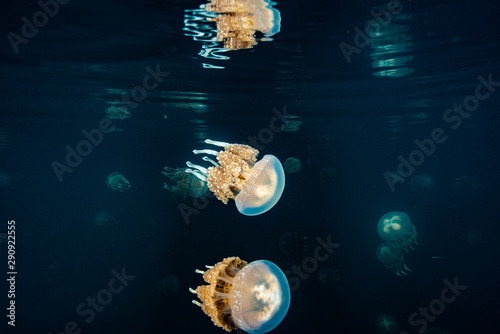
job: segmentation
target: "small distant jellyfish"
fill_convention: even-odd
[[[12,184],[12,179],[10,175],[8,173],[0,172],[0,187],[6,187]]]
[[[108,227],[112,226],[115,224],[115,220],[114,216],[108,211],[104,210],[96,213],[93,218],[93,225],[98,229],[104,229]]]
[[[172,274],[165,277],[153,286],[153,290],[158,297],[164,297],[178,294],[180,290],[180,280],[178,276],[173,274]]]
[[[408,276],[407,271],[410,272],[411,270],[407,267],[405,263],[403,254],[400,249],[392,247],[385,243],[381,243],[377,248],[376,255],[380,262],[388,269],[394,273],[399,276]]]
[[[114,172],[110,174],[109,174],[106,180],[106,184],[110,189],[119,191],[124,192],[125,190],[129,190],[131,186],[129,181],[119,172]]]
[[[408,249],[415,250],[412,246],[413,243],[418,244],[416,240],[417,232],[415,227],[406,213],[402,212],[394,211],[386,214],[378,221],[377,231],[380,237],[389,245],[400,250],[402,249],[408,252]]]
[[[302,163],[299,159],[292,157],[290,157],[285,160],[284,167],[285,171],[291,174],[294,174],[300,172],[302,168]]]
[[[419,196],[425,195],[429,194],[432,190],[434,186],[434,181],[431,176],[430,176],[426,174],[421,174],[414,176],[410,181],[410,187],[409,187],[411,194]]]
[[[213,266],[207,266],[207,271],[196,270],[197,273],[203,274],[203,279],[209,284],[200,286],[195,290],[190,288],[190,292],[197,295],[201,302],[193,300],[194,304],[200,306],[205,314],[209,316],[215,325],[229,331],[240,329],[250,334],[267,333],[277,327],[285,317],[290,305],[290,291],[287,279],[282,271],[272,262],[265,260],[260,260],[248,263],[237,257],[229,257]]]
[[[190,173],[187,173],[184,168],[175,168],[165,167],[162,174],[169,178],[169,179],[173,185],[170,185],[164,182],[164,189],[170,191],[175,196],[181,199],[185,199],[189,197],[197,198],[205,194],[208,188],[207,182],[200,179]]]
[[[195,169],[186,169],[186,171],[207,182],[209,190],[221,201],[226,205],[229,199],[234,199],[238,211],[244,215],[251,216],[262,214],[271,209],[279,200],[283,192],[285,184],[285,177],[284,170],[279,160],[274,155],[265,155],[261,160],[257,161],[259,151],[247,145],[232,144],[206,139],[205,143],[225,148],[225,150],[220,152],[208,149],[192,151],[196,154],[209,154],[217,157],[217,162],[205,156],[203,160],[209,162],[215,166],[207,168],[186,162],[187,166]]]
[[[327,286],[335,286],[339,284],[340,278],[340,271],[329,268],[323,267],[317,273],[317,277],[319,281],[323,284]]]
[[[380,314],[376,319],[376,332],[379,334],[393,334],[397,333],[399,328],[396,320],[393,316],[386,314]]]
[[[106,110],[106,117],[112,119],[121,119],[121,120],[132,117],[132,114],[131,114],[126,106],[113,106],[115,105],[108,107]]]
[[[487,241],[486,235],[482,232],[478,230],[471,230],[467,232],[466,237],[467,243],[472,246],[475,246],[486,243]]]
[[[308,248],[308,238],[297,232],[286,232],[280,235],[279,242],[279,247],[282,253],[291,257],[295,259],[299,259],[304,256],[307,252]]]

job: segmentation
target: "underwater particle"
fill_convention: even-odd
[[[416,241],[417,233],[415,226],[412,224],[410,219],[407,214],[403,212],[394,211],[386,214],[379,220],[377,227],[377,231],[380,237],[389,245],[400,250],[403,249],[408,252],[408,248],[414,250],[412,246],[413,243],[418,244]]]
[[[397,333],[399,328],[396,319],[392,316],[388,314],[380,314],[376,319],[376,332],[379,334],[393,334]]]
[[[295,259],[299,259],[307,253],[308,247],[307,242],[308,238],[297,232],[286,232],[281,234],[279,240],[279,247],[282,253]]]
[[[404,259],[403,253],[398,249],[390,246],[386,243],[381,243],[378,247],[376,251],[376,255],[379,261],[388,269],[394,273],[399,276],[406,276],[408,275],[406,271],[410,272],[411,271],[406,265]]]
[[[98,229],[104,229],[108,227],[113,226],[116,222],[114,217],[110,212],[106,210],[103,210],[96,213],[93,218],[93,226],[97,228]]]
[[[132,117],[132,114],[131,114],[126,106],[118,106],[114,105],[109,107],[106,110],[106,117],[112,119],[121,119],[121,120]]]
[[[294,157],[290,157],[285,160],[284,167],[285,171],[286,171],[291,174],[294,174],[300,172],[302,168],[302,162],[298,159]]]
[[[411,194],[419,196],[425,195],[429,194],[432,190],[434,186],[434,181],[431,176],[430,176],[426,174],[421,174],[414,176],[410,181],[410,187],[409,187]]]
[[[214,193],[217,198],[225,204],[231,199],[235,201],[238,211],[244,215],[251,216],[258,215],[268,211],[278,202],[283,192],[285,184],[285,177],[283,168],[279,160],[274,155],[265,155],[261,160],[257,161],[259,151],[247,145],[232,144],[206,139],[205,143],[223,147],[224,151],[218,151],[206,149],[202,150],[192,150],[196,154],[209,154],[217,157],[217,162],[205,156],[203,160],[212,163],[212,167],[207,168],[187,162],[187,166],[195,169],[186,169],[186,171],[207,182],[209,190]]]
[[[282,271],[272,262],[265,260],[260,260],[248,263],[237,257],[229,257],[213,266],[205,266],[210,270],[204,271],[196,270],[197,273],[203,274],[203,278],[208,285],[197,286],[196,290],[190,288],[189,291],[197,295],[201,302],[193,300],[193,304],[200,306],[205,314],[209,316],[215,325],[229,331],[239,328],[250,334],[266,333],[277,327],[285,317],[290,305],[290,291],[287,279]]]
[[[164,189],[168,190],[175,196],[181,199],[185,199],[189,197],[197,198],[205,194],[208,188],[207,182],[198,178],[190,173],[186,172],[184,168],[177,168],[165,167],[161,174],[165,175],[173,185],[170,185],[164,182]]]
[[[119,172],[113,172],[107,176],[106,183],[107,185],[110,189],[119,191],[124,192],[125,190],[129,190],[131,186],[129,181]]]

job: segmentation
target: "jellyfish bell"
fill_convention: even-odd
[[[239,328],[250,334],[268,333],[279,325],[288,311],[290,303],[290,291],[287,279],[283,272],[272,262],[265,260],[254,261],[249,264],[237,257],[229,257],[213,266],[205,266],[210,270],[204,271],[196,270],[197,273],[203,274],[203,278],[209,285],[201,285],[195,290],[190,288],[191,292],[197,295],[201,302],[193,300],[194,304],[200,306],[205,313],[210,317],[215,325],[229,331]]]
[[[386,214],[379,220],[377,227],[377,231],[380,237],[388,244],[394,248],[408,250],[408,248],[413,250],[412,243],[419,244],[416,242],[417,232],[415,226],[412,224],[410,219],[407,214],[403,212],[394,211]]]
[[[378,247],[376,251],[376,256],[381,263],[388,269],[399,276],[407,276],[411,270],[407,267],[405,263],[403,254],[400,249],[395,248],[391,246],[386,243],[381,243]]]
[[[268,211],[278,202],[283,192],[285,184],[284,170],[279,160],[273,155],[265,155],[261,160],[257,161],[258,150],[246,145],[224,143],[207,139],[206,143],[226,148],[220,152],[213,150],[193,150],[194,154],[209,154],[217,157],[217,162],[205,156],[203,160],[212,163],[212,167],[207,168],[193,164],[189,160],[186,164],[193,169],[186,169],[186,172],[190,173],[207,183],[209,190],[214,193],[217,198],[227,205],[228,199],[233,199],[239,212],[248,216],[258,215]]]

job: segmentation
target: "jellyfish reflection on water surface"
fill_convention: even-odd
[[[203,274],[203,279],[210,285],[203,285],[189,291],[197,295],[201,302],[193,300],[194,304],[200,306],[205,314],[209,316],[215,325],[229,331],[239,328],[250,334],[268,333],[279,325],[288,311],[290,303],[290,291],[287,279],[283,272],[274,263],[264,260],[260,260],[248,263],[237,257],[229,257],[213,266],[207,266],[207,271],[196,270],[197,273]]]
[[[258,150],[246,145],[224,143],[207,139],[205,143],[225,148],[220,152],[208,149],[192,151],[196,154],[209,154],[217,157],[218,163],[207,156],[203,157],[204,161],[210,162],[214,166],[207,168],[186,161],[186,165],[195,169],[186,169],[186,172],[191,173],[200,179],[207,182],[209,190],[226,205],[229,199],[235,199],[237,210],[244,215],[251,216],[258,215],[268,211],[277,203],[283,192],[285,184],[284,170],[279,160],[273,155],[265,155],[261,160],[257,161]]]

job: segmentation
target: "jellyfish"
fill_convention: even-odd
[[[301,171],[302,167],[302,163],[299,159],[292,157],[290,157],[285,160],[284,167],[285,171],[286,171],[291,174],[297,173]]]
[[[429,194],[432,190],[434,186],[434,181],[431,176],[430,176],[426,174],[421,174],[414,176],[410,181],[410,187],[409,187],[411,194],[419,196]]]
[[[380,237],[389,245],[400,250],[403,249],[408,252],[408,248],[415,250],[412,246],[413,243],[418,244],[416,240],[417,234],[416,228],[411,222],[407,214],[403,212],[394,211],[386,214],[379,220],[377,230]]]
[[[270,41],[270,37],[280,32],[281,20],[280,12],[276,9],[272,7],[275,3],[267,0],[238,0],[229,2],[226,0],[210,0],[210,2],[203,7],[206,12],[211,12],[218,13],[218,15],[207,20],[217,22],[217,41],[224,41],[224,48],[228,50],[248,49],[257,44],[255,31],[261,32],[265,37],[260,39],[263,41]]]
[[[317,272],[317,277],[319,281],[323,284],[327,286],[335,286],[339,283],[340,279],[340,272],[341,271],[333,269],[324,267]]]
[[[398,332],[398,325],[396,319],[392,316],[388,314],[380,314],[376,319],[376,332],[379,334],[393,334]]]
[[[113,190],[117,190],[123,192],[131,187],[130,182],[119,172],[113,172],[107,176],[106,183],[109,188]]]
[[[382,243],[377,247],[376,255],[379,260],[385,267],[393,272],[397,275],[402,276],[407,276],[407,271],[411,271],[406,265],[404,261],[404,256],[400,249],[395,248],[390,246],[386,243]]]
[[[93,225],[98,229],[103,229],[114,225],[116,222],[114,216],[108,211],[104,210],[96,213],[93,218]]]
[[[285,177],[283,168],[279,160],[274,155],[265,155],[261,160],[257,161],[258,150],[246,145],[224,143],[207,139],[205,143],[225,148],[225,151],[218,152],[214,150],[192,150],[196,154],[210,154],[217,157],[218,163],[205,156],[203,160],[209,162],[215,166],[207,168],[186,162],[188,166],[195,169],[186,169],[186,171],[207,182],[209,190],[221,201],[226,205],[229,199],[234,199],[238,211],[244,215],[251,216],[258,215],[268,211],[277,203],[283,192],[285,184]]]
[[[286,232],[280,235],[279,242],[279,247],[282,253],[291,257],[295,259],[299,259],[305,255],[308,249],[308,237],[304,236],[297,232]]]
[[[205,194],[208,188],[206,181],[200,179],[192,174],[186,172],[184,168],[175,168],[165,167],[162,174],[169,178],[170,181],[174,183],[172,186],[164,182],[164,189],[171,191],[173,195],[182,199],[186,199],[188,197],[199,197]]]
[[[193,304],[200,306],[205,314],[209,316],[215,325],[229,331],[239,328],[250,334],[266,333],[277,327],[285,317],[290,305],[290,291],[287,279],[282,271],[272,262],[265,260],[260,260],[248,263],[237,257],[229,257],[213,266],[207,266],[207,271],[196,270],[197,273],[203,274],[203,278],[209,285],[198,286],[196,290],[189,288],[190,292],[197,295],[201,302],[193,299]]]
[[[116,106],[115,105],[108,107],[106,110],[106,114],[107,118],[114,119],[119,119],[124,120],[122,119],[130,118],[132,115],[126,106]]]
[[[170,274],[158,282],[153,286],[153,291],[157,297],[165,297],[171,295],[175,295],[179,293],[180,289],[180,281],[179,277],[173,274]]]

